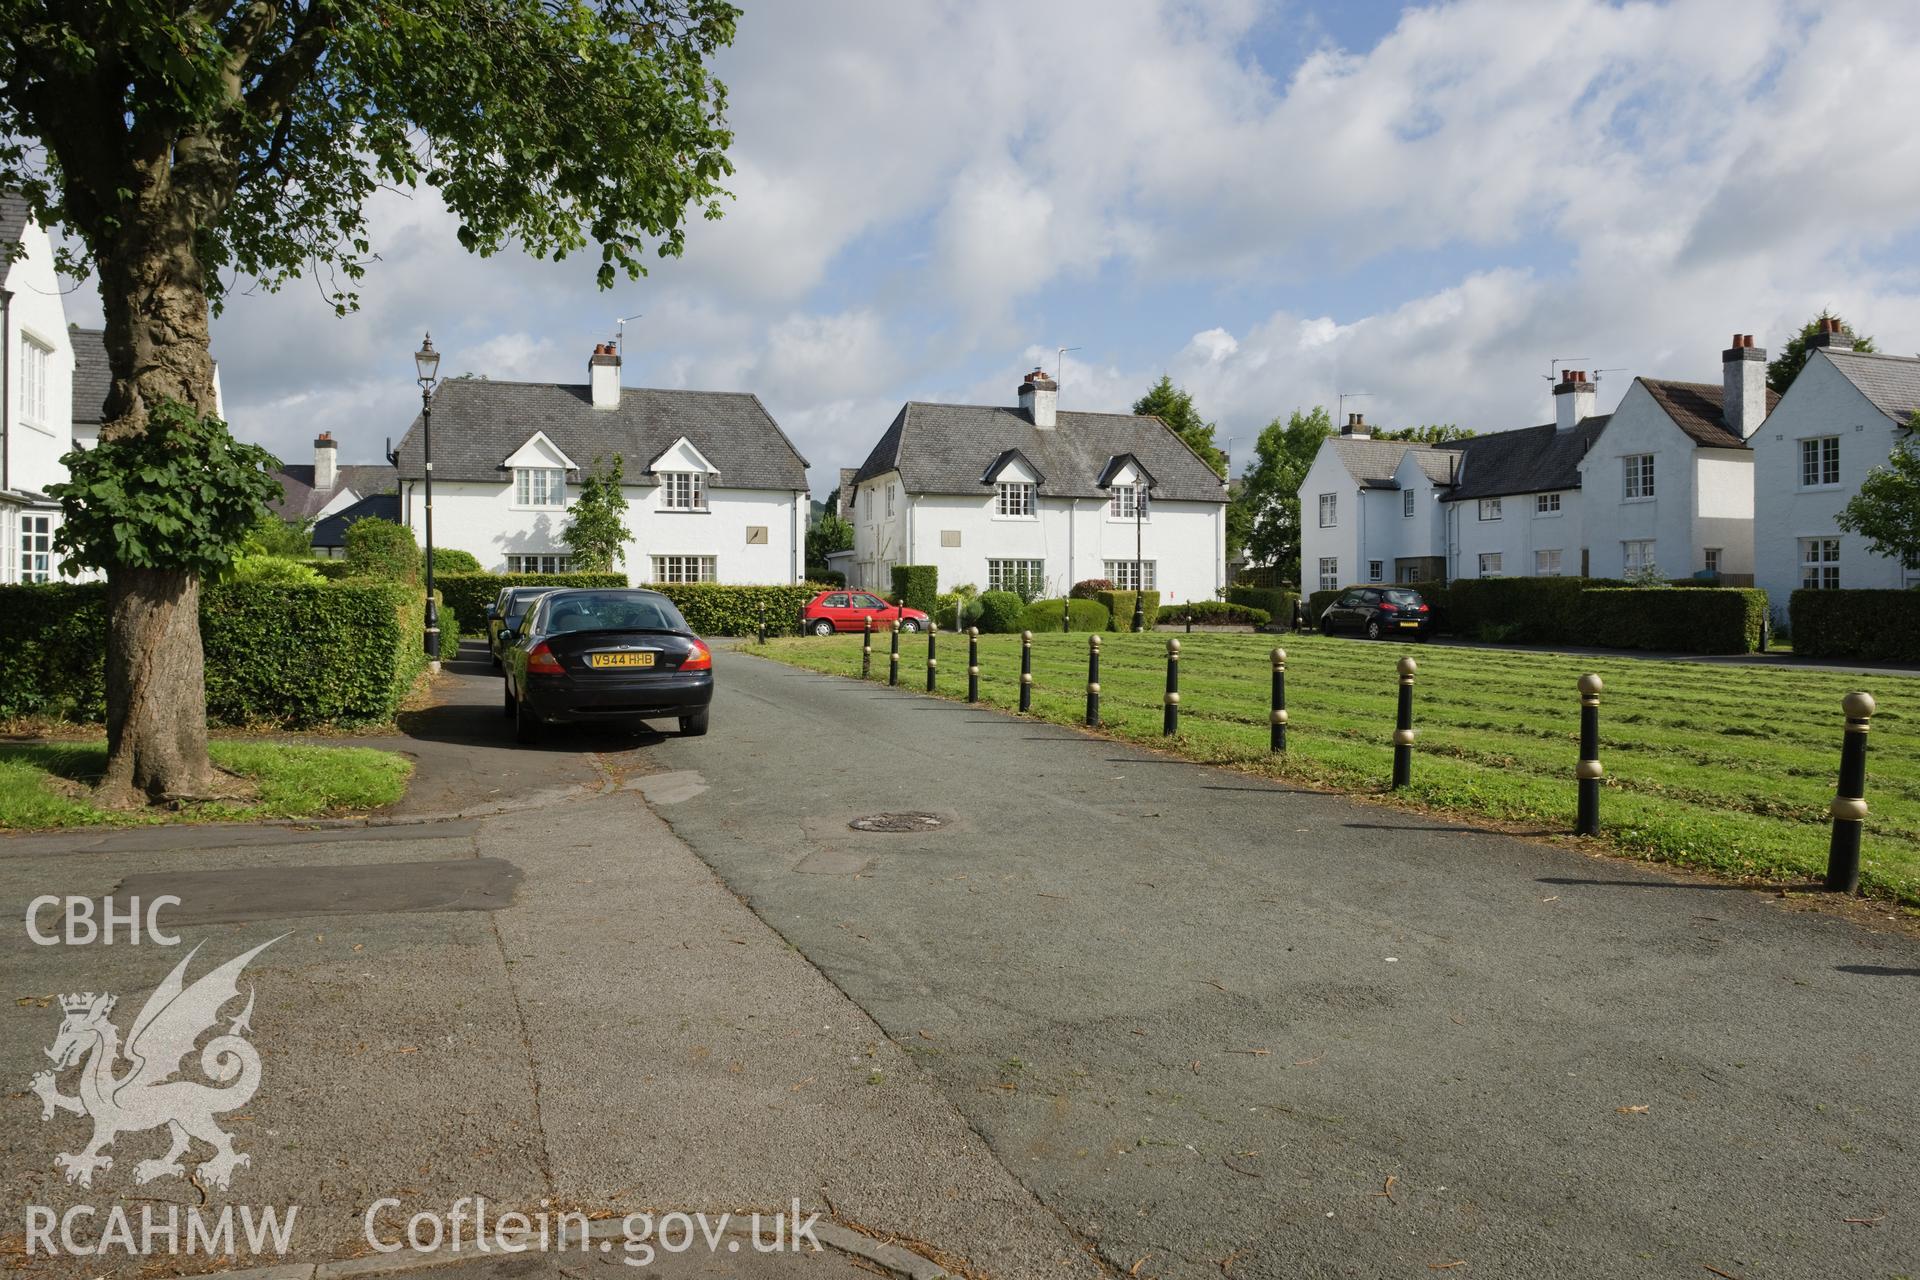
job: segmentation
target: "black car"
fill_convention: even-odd
[[[519,627],[503,631],[504,712],[514,719],[517,740],[535,742],[545,726],[561,724],[613,724],[636,727],[645,719],[675,718],[682,736],[706,735],[714,686],[711,652],[665,595],[644,589],[549,589],[533,604]]]
[[[1416,590],[1402,587],[1383,586],[1348,589],[1326,607],[1320,618],[1320,632],[1330,635],[1338,631],[1361,632],[1374,640],[1396,635],[1426,641],[1431,628],[1432,611]]]
[[[505,630],[519,628],[526,613],[533,602],[553,587],[503,587],[493,603],[488,606],[486,613],[488,644],[493,665],[497,669],[501,667],[503,648],[501,633]]]

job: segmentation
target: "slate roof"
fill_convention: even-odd
[[[1560,431],[1554,423],[1473,437],[1436,446],[1460,455],[1459,482],[1441,498],[1446,502],[1580,488],[1579,463],[1611,418],[1611,414],[1588,417],[1567,431]]]
[[[1830,360],[1836,369],[1879,409],[1903,426],[1915,410],[1920,408],[1920,358],[1833,350],[1819,351]]]
[[[1640,377],[1634,380],[1646,387],[1657,403],[1683,433],[1702,447],[1745,449],[1750,447],[1737,431],[1730,429],[1723,416],[1723,384],[1696,383]],[[1766,407],[1769,415],[1780,399],[1779,394],[1768,389]]]
[[[344,534],[349,525],[362,518],[375,517],[398,522],[400,513],[400,500],[397,493],[381,493],[365,497],[318,522],[313,528],[312,543],[315,547],[344,547]]]
[[[1398,488],[1392,477],[1408,451],[1431,452],[1431,446],[1398,440],[1381,440],[1337,434],[1329,437],[1326,443],[1333,449],[1335,456],[1363,488]]]
[[[850,519],[854,504],[856,487],[855,480],[859,469],[855,467],[843,467],[838,469],[839,482],[836,495],[837,499],[836,514],[843,518]]]
[[[719,470],[713,488],[750,488],[795,491],[807,489],[806,462],[753,393],[623,388],[618,408],[594,410],[589,385],[515,382],[456,378],[441,383],[434,396],[434,478],[500,483],[508,478],[501,465],[537,431],[543,431],[557,448],[583,466],[620,454],[628,484],[649,483],[642,468],[684,436]],[[423,476],[420,421],[417,415],[398,450],[399,477],[410,480]]]
[[[15,193],[0,194],[0,242],[14,243],[19,241],[28,222],[28,206],[25,200]]]
[[[1153,494],[1161,501],[1225,502],[1221,478],[1157,416],[1061,411],[1053,429],[1038,429],[1018,408],[910,402],[904,405],[858,471],[855,483],[898,469],[908,493],[983,495],[982,475],[997,457],[1016,449],[1047,479],[1037,487],[1042,496],[1105,498],[1095,484],[1112,456],[1133,453],[1157,481]]]
[[[283,493],[279,501],[269,501],[268,505],[281,519],[296,520],[312,518],[343,489],[350,489],[363,499],[376,495],[397,492],[396,470],[387,464],[344,464],[337,467],[336,486],[329,490],[313,489],[314,468],[310,463],[282,466],[273,476],[281,483]]]
[[[104,331],[69,326],[69,336],[75,359],[72,387],[72,420],[75,425],[98,425],[104,421],[104,404],[110,389],[111,375],[104,343]]]

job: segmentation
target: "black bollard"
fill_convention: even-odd
[[[888,680],[889,686],[897,686],[898,682],[900,657],[899,647],[900,641],[900,631],[897,621],[891,628],[890,666]]]
[[[979,678],[980,672],[978,646],[978,627],[969,627],[967,631],[969,639],[968,676],[968,687],[967,702],[976,704],[979,699]]]
[[[767,635],[765,603],[762,599],[759,608],[758,633],[758,644],[764,646],[767,640]]]
[[[1599,834],[1599,803],[1601,783],[1604,772],[1599,756],[1599,708],[1603,682],[1597,674],[1588,673],[1579,678],[1578,685],[1581,705],[1580,720],[1580,756],[1577,768],[1578,788],[1576,834],[1590,836]]]
[[[1843,699],[1846,724],[1837,794],[1830,807],[1832,827],[1828,865],[1824,885],[1827,890],[1852,894],[1857,890],[1860,874],[1862,832],[1868,809],[1864,796],[1868,733],[1876,702],[1868,692],[1853,692]]]
[[[937,667],[936,646],[937,630],[930,626],[928,631],[927,644],[926,673],[926,692],[935,692],[936,684],[936,671]]]
[[[1177,735],[1179,723],[1179,674],[1180,640],[1170,639],[1167,643],[1167,664],[1163,719],[1163,736]]]
[[[1190,635],[1193,627],[1193,619],[1190,609],[1185,614],[1185,631]]]
[[[1030,712],[1033,680],[1032,671],[1032,632],[1028,630],[1022,632],[1022,644],[1019,701],[1019,710],[1023,713]]]
[[[1070,621],[1070,607],[1071,600],[1070,599],[1063,601],[1063,617],[1062,634],[1069,634],[1071,630]]]
[[[1415,731],[1413,727],[1413,690],[1417,663],[1410,656],[1399,660],[1398,666],[1399,678],[1397,726],[1393,737],[1394,749],[1392,788],[1399,789],[1410,785],[1410,770]]]
[[[1099,672],[1100,638],[1097,634],[1089,636],[1088,676],[1086,702],[1085,724],[1090,727],[1098,727],[1100,723],[1100,695]]]
[[[1272,667],[1270,724],[1270,751],[1277,753],[1285,752],[1288,718],[1285,697],[1285,670],[1286,654],[1284,648],[1274,648],[1271,653]]]
[[[871,675],[871,664],[873,623],[871,613],[864,618],[864,630],[861,673],[861,679],[869,679]]]

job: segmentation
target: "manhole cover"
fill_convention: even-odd
[[[914,833],[934,830],[945,825],[946,819],[934,814],[921,812],[887,813],[856,818],[849,823],[850,828],[857,831],[895,833]]]

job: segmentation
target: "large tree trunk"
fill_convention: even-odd
[[[192,573],[114,564],[108,568],[110,617],[106,663],[109,755],[97,801],[112,806],[210,796],[226,789],[207,752],[203,654],[198,623],[200,580]],[[213,367],[208,348],[208,307],[202,268],[192,247],[195,215],[175,193],[143,201],[142,217],[97,257],[112,385],[104,412],[103,440],[137,435],[148,429],[148,412],[170,398],[204,415],[214,412]]]

